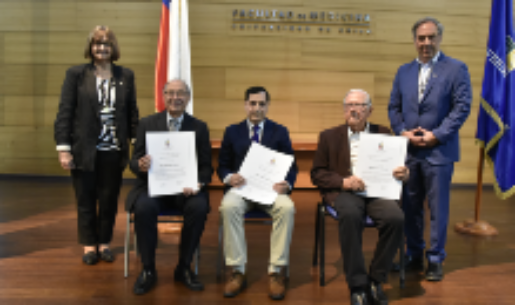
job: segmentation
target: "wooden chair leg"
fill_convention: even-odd
[[[319,243],[320,247],[320,286],[325,286],[325,208],[322,204],[319,210],[320,231],[320,239]]]
[[[317,206],[315,216],[315,232],[314,251],[312,265],[314,267],[318,265],[318,250],[319,244],[320,224],[320,213],[319,211],[322,203],[318,203]]]

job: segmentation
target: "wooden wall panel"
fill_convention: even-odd
[[[285,0],[280,2],[272,0],[251,1],[235,0],[190,0],[190,19],[194,105],[195,115],[209,124],[212,139],[219,139],[227,125],[241,121],[245,116],[243,105],[244,90],[251,85],[265,85],[273,95],[269,117],[288,127],[294,141],[316,141],[319,131],[344,122],[341,104],[344,95],[350,88],[364,88],[372,95],[374,108],[371,121],[389,126],[387,108],[393,78],[399,66],[414,59],[416,55],[412,40],[411,27],[414,20],[431,14],[441,20],[445,27],[442,49],[446,54],[464,61],[468,65],[471,76],[474,96],[471,115],[460,132],[462,143],[462,161],[457,164],[453,182],[473,183],[475,179],[478,149],[474,139],[483,73],[490,6],[490,1],[446,0],[423,1],[401,0]],[[66,68],[86,61],[82,53],[87,34],[97,24],[109,25],[117,34],[122,56],[119,62],[135,71],[139,107],[142,117],[154,113],[154,68],[161,4],[161,0],[0,0],[0,94],[0,146],[4,148],[0,153],[0,173],[18,173],[52,175],[67,174],[58,167],[53,138],[53,123]],[[313,11],[356,13],[369,13],[372,19],[370,35],[339,33],[334,26],[330,32],[320,32],[315,24],[309,31],[260,29],[232,27],[232,10],[253,8],[289,10],[305,13]],[[485,176],[487,182],[493,181],[491,171],[487,169]]]

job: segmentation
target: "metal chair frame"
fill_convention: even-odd
[[[124,277],[127,278],[129,270],[129,258],[131,234],[131,224],[134,223],[134,218],[132,213],[127,212],[126,223],[126,228],[124,248]],[[161,216],[182,216],[182,214],[179,210],[171,209],[165,211],[158,216],[158,223],[183,223],[183,220],[165,219],[160,219]],[[194,271],[197,276],[199,272],[200,250],[200,244],[195,252],[194,259]],[[138,257],[137,242],[136,234],[134,234],[133,243],[133,248],[136,254],[136,257]]]
[[[325,216],[330,215],[333,219],[337,220],[337,213],[334,208],[324,202],[319,202],[316,209],[315,230],[315,239],[313,261],[313,267],[319,266],[319,275],[320,277],[319,282],[320,286],[325,286]],[[404,289],[405,283],[404,252],[404,237],[402,237],[399,244],[400,258],[400,287]],[[372,219],[368,215],[364,221],[365,228],[376,227],[376,226]]]

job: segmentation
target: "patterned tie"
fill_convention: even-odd
[[[255,125],[252,127],[253,131],[253,136],[252,134],[251,140],[257,143],[259,143],[259,133],[260,127],[259,125]]]
[[[178,119],[172,118],[171,120],[170,118],[169,125],[169,130],[172,131],[178,131]]]

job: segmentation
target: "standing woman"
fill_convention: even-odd
[[[138,112],[133,72],[129,69],[113,64],[121,55],[114,33],[107,26],[96,26],[88,37],[84,52],[85,58],[91,59],[91,63],[70,67],[66,73],[55,123],[55,139],[60,163],[63,169],[70,170],[78,206],[78,227],[79,243],[84,246],[83,263],[93,266],[100,259],[110,263],[115,259],[109,248],[113,233],[122,178],[122,173],[127,164],[131,139],[135,138],[138,121]]]

